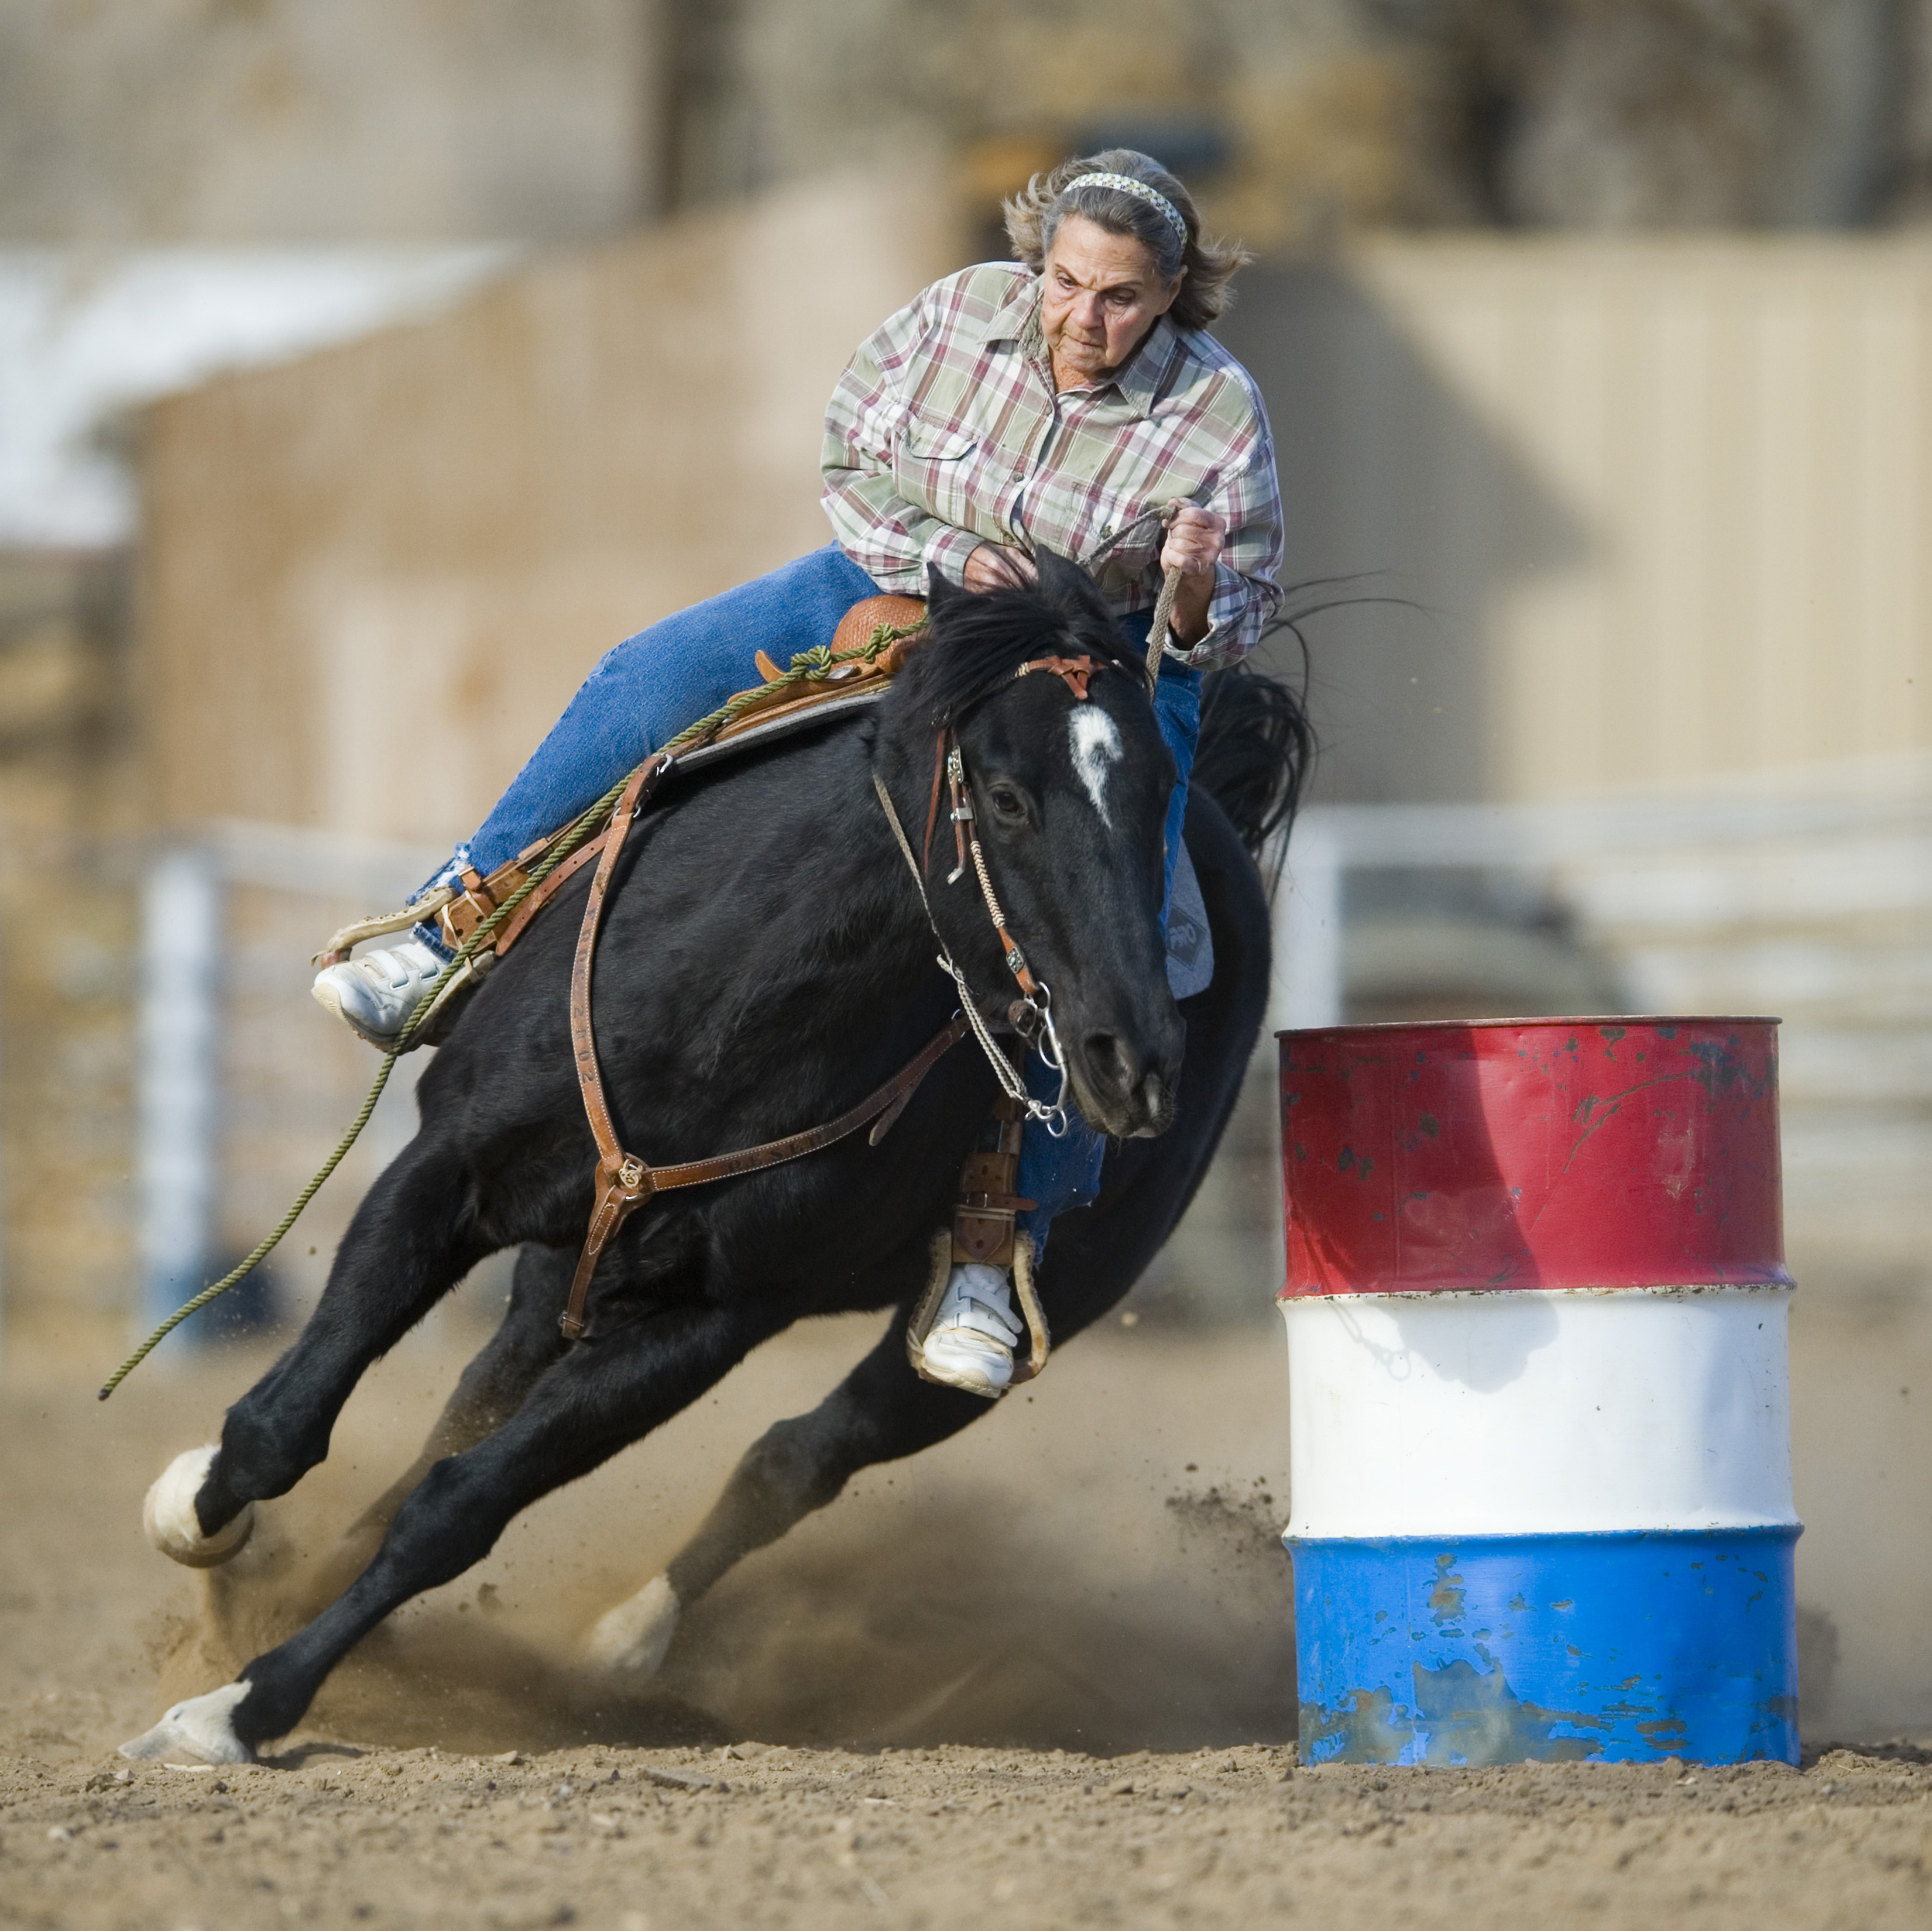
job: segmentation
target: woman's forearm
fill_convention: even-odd
[[[1208,611],[1215,586],[1215,574],[1211,568],[1202,575],[1184,574],[1178,589],[1169,627],[1177,642],[1190,648],[1205,637],[1210,628]]]
[[[1162,568],[1181,570],[1169,628],[1180,643],[1190,648],[1207,636],[1210,628],[1209,610],[1216,584],[1216,565],[1224,544],[1228,526],[1226,518],[1217,512],[1189,502],[1172,506],[1166,514],[1167,532],[1160,557]]]

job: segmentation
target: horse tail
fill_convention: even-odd
[[[1285,859],[1288,835],[1312,766],[1316,745],[1306,708],[1305,689],[1244,663],[1209,673],[1202,683],[1200,737],[1190,782],[1211,794],[1228,816],[1272,893]]]

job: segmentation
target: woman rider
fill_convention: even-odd
[[[1143,153],[1117,148],[1062,163],[1006,205],[1017,262],[978,265],[935,283],[860,346],[834,391],[826,414],[822,500],[837,541],[770,574],[655,624],[608,654],[440,883],[490,871],[578,814],[676,732],[758,679],[757,652],[778,659],[829,641],[851,606],[880,592],[922,595],[931,568],[976,590],[1030,583],[1031,546],[1041,543],[1085,567],[1132,638],[1144,644],[1165,569],[1181,570],[1155,706],[1180,773],[1168,817],[1168,886],[1172,891],[1203,670],[1244,656],[1280,603],[1280,504],[1271,441],[1261,398],[1248,374],[1203,329],[1223,310],[1242,251],[1202,235],[1193,202],[1180,181]],[[924,1345],[929,1376],[990,1397],[1007,1387],[1020,1330],[1004,1269],[956,1264]],[[322,971],[314,995],[365,1038],[381,1044],[399,1032],[450,956],[443,933],[422,925],[401,944]],[[1040,1256],[1052,1215],[1094,1197],[1104,1142],[1076,1118],[1060,1141],[1028,1124],[1016,1189],[1039,1204],[1021,1220]]]

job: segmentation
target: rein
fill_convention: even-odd
[[[906,643],[925,628],[924,606],[912,598],[870,598],[848,612],[832,643],[795,655],[785,672],[760,657],[764,685],[740,694],[678,733],[646,766],[613,787],[557,833],[530,848],[485,884],[494,886],[457,938],[456,952],[387,1052],[360,1110],[336,1146],[269,1233],[226,1275],[192,1297],[160,1322],[102,1384],[97,1398],[104,1402],[169,1333],[245,1278],[277,1246],[361,1136],[400,1057],[422,1042],[446,998],[487,971],[558,887],[596,850],[614,853],[624,841],[613,815],[633,785],[653,786],[680,751],[707,752],[748,726],[806,708],[800,694],[846,688],[867,677],[889,676],[902,664]],[[964,1034],[963,1027],[941,1035],[860,1108],[806,1135],[658,1173],[658,1185],[680,1186],[777,1164],[818,1150],[881,1114],[872,1141],[881,1140],[932,1060]],[[335,934],[314,962],[322,965],[347,957],[354,944],[453,909],[458,895],[443,885],[394,913],[358,922]],[[622,817],[626,832],[635,808]]]
[[[590,994],[595,949],[608,889],[632,823],[676,758],[670,751],[654,754],[631,776],[610,817],[580,925],[572,980],[571,1028],[580,1087],[598,1156],[592,1216],[560,1328],[567,1341],[582,1339],[590,1282],[602,1254],[632,1212],[659,1192],[770,1168],[822,1150],[874,1120],[869,1144],[881,1141],[932,1066],[970,1029],[994,1071],[1004,1093],[1055,1138],[1066,1133],[1068,1071],[1052,1016],[1051,988],[1034,975],[1000,907],[978,834],[970,783],[956,730],[950,724],[939,735],[924,843],[928,863],[942,781],[948,792],[958,860],[947,883],[962,877],[968,856],[1018,994],[1006,1016],[1058,1078],[1058,1090],[1051,1106],[1033,1099],[1012,1061],[993,1039],[962,970],[952,960],[934,922],[924,875],[887,791],[875,772],[873,784],[940,946],[938,962],[958,986],[962,1010],[893,1077],[850,1111],[815,1129],[735,1153],[657,1169],[622,1147],[610,1116],[596,1054]],[[1040,673],[1060,676],[1076,702],[1087,701],[1088,679],[1109,664],[1084,655],[1041,658],[1020,665],[1014,679]],[[1180,572],[1169,570],[1156,607],[1146,670],[1151,695]]]

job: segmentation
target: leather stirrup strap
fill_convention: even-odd
[[[608,1108],[597,1059],[591,1014],[592,965],[606,895],[629,826],[670,761],[656,753],[634,772],[613,814],[580,924],[571,982],[570,1023],[577,1072],[588,1121],[598,1150],[595,1201],[586,1237],[560,1325],[566,1339],[579,1339],[584,1331],[583,1312],[592,1275],[602,1251],[632,1210],[656,1189],[648,1165],[621,1148]]]
[[[580,869],[600,857],[611,832],[608,827],[605,832],[591,839],[548,874],[496,934],[492,948],[500,959],[538,913]]]

